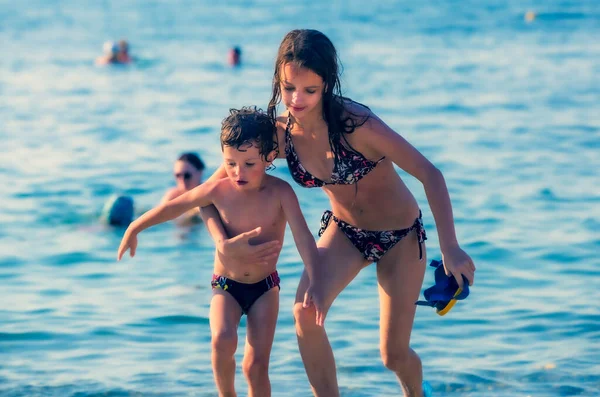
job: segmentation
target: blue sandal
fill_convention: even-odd
[[[463,289],[459,288],[458,284],[453,276],[446,276],[442,261],[434,260],[429,265],[435,268],[435,284],[424,291],[425,301],[417,301],[416,305],[435,307],[437,315],[442,316],[449,312],[455,304],[457,300],[463,300],[467,298],[469,294],[469,282],[463,274]]]

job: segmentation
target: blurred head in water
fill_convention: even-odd
[[[105,57],[116,60],[119,51],[119,47],[117,43],[113,41],[106,41],[103,46],[103,49]]]
[[[129,45],[127,41],[128,40],[123,39],[118,42],[118,52],[117,57],[119,62],[122,63],[128,63],[132,61],[132,60],[129,54]]]
[[[101,219],[104,223],[112,226],[127,227],[133,219],[134,213],[134,203],[132,198],[128,196],[118,195],[112,195],[106,202],[102,211]]]
[[[202,176],[205,165],[196,153],[187,152],[189,153],[183,153],[177,160],[174,165],[173,173],[176,181],[177,188],[183,192],[190,190],[202,183]]]
[[[118,57],[119,47],[117,42],[111,41],[106,41],[103,45],[103,49],[104,55],[96,59],[96,63],[100,65],[113,64],[119,63]]]
[[[241,61],[241,50],[238,46],[234,46],[236,47],[231,48],[228,53],[228,62],[230,66],[236,66],[240,65]]]

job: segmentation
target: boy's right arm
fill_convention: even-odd
[[[258,227],[249,231],[230,238],[225,230],[222,221],[216,208],[213,205],[201,208],[200,214],[213,240],[220,255],[227,257],[229,262],[236,263],[266,265],[272,260],[277,259],[282,244],[275,240],[256,245],[250,245],[249,240],[254,237],[259,236],[262,228]]]
[[[262,229],[257,228],[230,238],[225,231],[222,221],[215,207],[211,206],[201,208],[200,214],[220,254],[227,257],[231,261],[243,262],[247,264],[266,264],[271,260],[277,258],[281,245],[278,241],[271,241],[256,245],[250,245],[248,240],[259,235]],[[224,165],[221,165],[209,178],[205,183],[210,183],[227,177]]]
[[[222,179],[227,177],[227,172],[226,174],[225,168],[223,164],[222,163],[209,178],[203,183],[208,183]]]
[[[134,257],[137,243],[137,234],[150,227],[176,218],[192,208],[206,206],[212,204],[212,194],[218,183],[218,182],[206,182],[172,200],[163,203],[145,213],[130,224],[125,233],[118,251],[118,259],[120,260],[127,249],[131,249],[130,255]]]

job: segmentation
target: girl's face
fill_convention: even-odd
[[[202,179],[202,171],[198,170],[191,164],[185,161],[179,160],[174,163],[174,176],[176,180],[177,186],[178,189],[186,191],[190,190],[194,188],[200,184]]]
[[[266,167],[270,164],[260,155],[258,147],[253,144],[248,144],[236,148],[229,146],[223,146],[223,155],[226,173],[233,184],[238,190],[252,190],[260,187],[266,172]]]
[[[324,88],[324,83],[322,78],[311,70],[306,68],[302,68],[292,63],[287,63],[281,66],[280,75],[280,88],[283,103],[295,119],[304,119],[309,115],[322,113],[322,97]]]

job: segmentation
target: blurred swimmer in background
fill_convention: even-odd
[[[174,162],[173,174],[176,182],[176,186],[168,190],[162,198],[161,203],[167,202],[198,186],[202,183],[202,177],[205,167],[204,163],[196,153],[188,152],[180,155],[178,159]],[[178,220],[196,222],[200,221],[199,212],[199,208],[195,208],[182,215]]]
[[[115,194],[108,198],[104,206],[100,218],[102,223],[110,226],[123,227],[127,227],[132,222],[134,214],[134,202],[132,198],[128,196]]]
[[[133,58],[130,56],[129,51],[129,45],[127,41],[128,40],[123,39],[118,42],[118,49],[117,58],[119,63],[126,64],[133,62]]]
[[[119,47],[117,43],[113,41],[106,41],[103,46],[104,55],[97,58],[95,63],[98,65],[103,65],[114,64],[119,63],[118,57]]]
[[[239,66],[241,63],[241,51],[240,47],[236,46],[230,49],[228,53],[228,64],[231,66]]]
[[[118,42],[112,41],[106,41],[103,46],[104,55],[97,58],[95,63],[98,65],[121,64],[130,64],[133,60],[129,53],[129,45],[127,41],[123,39]]]

